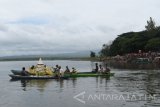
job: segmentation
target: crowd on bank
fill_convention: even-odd
[[[150,52],[152,51],[147,52],[143,52],[140,50],[136,53],[129,53],[122,56],[118,55],[115,56],[110,59],[123,62],[132,62],[132,61],[137,59],[140,58],[145,58],[149,60],[150,62],[155,63],[160,63],[160,53],[158,52]]]

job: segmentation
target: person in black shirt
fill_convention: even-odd
[[[25,70],[25,66],[24,68],[23,66],[21,74],[23,76],[29,76],[29,73]]]
[[[95,63],[96,68],[95,66],[95,72],[97,73],[99,68],[98,65],[98,63]]]

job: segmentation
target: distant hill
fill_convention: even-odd
[[[44,60],[48,60],[61,59],[73,59],[82,58],[86,58],[90,57],[90,51],[78,51],[80,52],[66,53],[52,54],[48,54],[34,55],[25,55],[11,56],[0,57],[0,61],[15,60],[38,60],[40,57],[44,59]],[[93,51],[97,53],[100,51],[98,50]]]

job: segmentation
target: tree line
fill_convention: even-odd
[[[140,50],[145,51],[143,52],[152,51],[156,52],[160,51],[160,26],[156,26],[156,24],[154,20],[150,17],[151,18],[147,21],[147,25],[144,27],[147,28],[143,31],[137,32],[130,32],[124,33],[118,36],[112,43],[108,44],[104,44],[100,52],[100,56],[108,56],[123,55],[129,53],[134,53],[139,51]]]

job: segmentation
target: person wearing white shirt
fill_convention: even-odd
[[[63,77],[64,75],[64,71],[61,67],[60,65],[59,68],[60,76]]]

